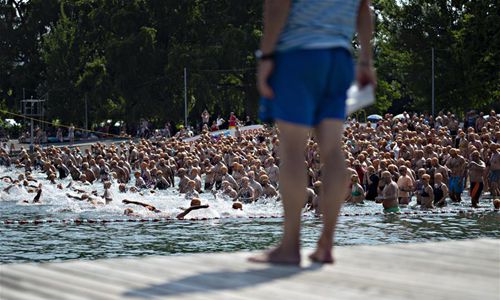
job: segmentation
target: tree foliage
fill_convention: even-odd
[[[13,111],[18,109],[24,87],[27,97],[48,95],[47,111],[49,119],[60,119],[63,124],[73,123],[83,125],[86,102],[90,124],[97,124],[108,119],[125,121],[132,125],[143,117],[160,124],[167,120],[182,122],[184,114],[184,67],[188,72],[188,107],[190,119],[197,120],[204,109],[224,116],[233,110],[239,115],[247,114],[255,118],[257,113],[258,97],[255,87],[255,60],[253,55],[262,33],[262,1],[248,0],[126,0],[0,0],[0,99]],[[379,82],[376,105],[369,109],[374,112],[399,111],[403,109],[430,110],[431,94],[431,47],[436,50],[436,108],[458,111],[472,107],[482,109],[500,103],[500,80],[498,64],[500,60],[499,10],[497,1],[431,0],[375,0],[376,26],[375,51]]]
[[[376,61],[380,82],[377,108],[386,108],[391,105],[397,111],[403,108],[431,111],[432,92],[432,47],[435,52],[435,86],[436,112],[440,110],[451,110],[457,112],[472,108],[485,109],[499,105],[500,71],[499,67],[500,57],[500,23],[498,2],[482,0],[473,1],[425,0],[398,1],[393,0],[377,0],[374,5],[377,16],[376,47]]]

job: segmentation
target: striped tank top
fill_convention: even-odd
[[[338,47],[342,47],[351,51],[352,47],[352,40],[355,30],[357,16],[360,0],[293,0],[288,19],[284,29],[280,36],[276,51],[284,51],[296,49],[321,49]]]

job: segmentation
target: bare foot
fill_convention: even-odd
[[[248,259],[250,262],[261,263],[281,264],[288,265],[300,265],[300,261],[301,259],[300,254],[300,250],[292,250],[288,251],[284,249],[280,246],[260,254],[253,256]]]
[[[333,264],[334,260],[332,254],[332,242],[330,241],[326,241],[325,239],[321,238],[318,242],[316,250],[313,253],[309,255],[309,260],[310,258],[313,262],[329,264]]]

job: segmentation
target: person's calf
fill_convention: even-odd
[[[309,255],[309,260],[310,258],[313,262],[324,263],[330,263],[330,264],[334,262],[332,251],[333,245],[333,233],[327,233],[323,232],[317,243],[317,246],[314,252]]]

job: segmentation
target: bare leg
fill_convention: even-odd
[[[323,230],[317,244],[317,249],[310,256],[311,260],[324,263],[333,263],[332,251],[334,234],[339,212],[344,199],[343,196],[347,193],[348,185],[347,171],[344,158],[341,147],[342,122],[338,120],[325,120],[317,127],[321,158],[324,164],[323,169],[323,185],[320,194],[320,208],[323,215]]]
[[[310,128],[281,121],[277,121],[277,125],[280,130],[280,190],[284,208],[284,233],[281,243],[274,249],[262,255],[250,258],[250,261],[257,262],[264,262],[294,264],[300,264],[300,224],[301,212],[305,202],[306,196],[306,190],[307,174],[304,165],[304,155],[307,138]]]
[[[492,198],[494,198],[500,195],[499,185],[498,182],[494,181],[492,181],[490,187],[491,185],[491,189],[490,190]]]

